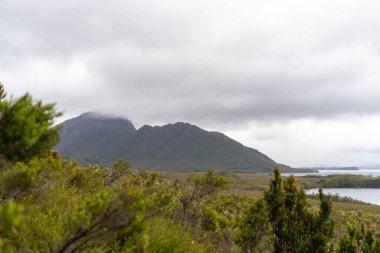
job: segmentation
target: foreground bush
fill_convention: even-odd
[[[56,111],[54,104],[44,104],[40,101],[35,102],[28,93],[20,98],[7,100],[0,100],[0,155],[10,161],[27,161],[34,157],[45,156],[49,153],[49,151],[59,140],[59,129],[53,126],[55,118],[59,117],[61,113]]]

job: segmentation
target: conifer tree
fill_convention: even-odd
[[[325,196],[321,189],[319,193],[320,199],[320,211],[318,215],[308,212],[306,196],[305,192],[296,185],[295,179],[292,175],[283,182],[279,169],[274,169],[275,178],[271,181],[269,190],[265,192],[265,200],[268,207],[268,215],[274,234],[274,251],[280,253],[309,252],[329,252],[328,242],[333,234],[334,228],[334,222],[331,218],[332,204],[331,198]]]

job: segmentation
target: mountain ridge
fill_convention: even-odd
[[[54,148],[64,156],[89,164],[99,163],[110,165],[118,159],[129,160],[136,168],[149,168],[155,170],[180,171],[202,171],[210,167],[215,167],[221,170],[228,171],[251,172],[266,172],[271,173],[277,165],[285,172],[290,172],[294,170],[288,166],[277,163],[268,156],[253,148],[247,147],[240,143],[219,132],[205,130],[189,123],[178,122],[160,126],[154,126],[144,125],[137,130],[131,121],[126,118],[93,112],[88,112],[59,124],[63,127],[61,131],[61,142]]]

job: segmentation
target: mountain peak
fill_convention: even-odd
[[[87,112],[81,114],[76,118],[98,119],[121,119],[126,120],[131,122],[128,118],[121,116],[105,113],[97,111],[91,111]]]
[[[206,170],[210,167],[216,167],[222,170],[255,172],[271,172],[278,164],[268,157],[256,150],[244,146],[238,142],[220,133],[207,131],[189,123],[178,122],[161,126],[153,126],[145,125],[136,131],[129,119],[97,112],[87,112],[73,119],[65,121],[62,125],[65,127],[61,130],[61,141],[55,148],[65,156],[78,159],[83,162],[92,164],[99,163],[110,165],[117,159],[129,160],[137,168],[147,168],[159,170],[180,171]],[[285,172],[291,169],[286,166],[281,166]]]

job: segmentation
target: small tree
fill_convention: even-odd
[[[53,127],[55,117],[61,116],[61,113],[56,111],[55,104],[44,104],[40,101],[34,102],[32,98],[28,93],[20,98],[15,100],[11,99],[7,101],[0,101],[0,154],[10,161],[27,161],[34,157],[47,155],[49,151],[59,140],[59,127]],[[0,94],[4,94],[4,90],[0,90]]]
[[[332,205],[331,197],[326,197],[321,190],[319,191],[320,199],[320,211],[318,215],[312,213],[307,210],[307,202],[305,192],[296,185],[294,176],[290,176],[283,183],[279,169],[274,169],[275,179],[271,181],[269,190],[265,192],[265,200],[268,207],[268,214],[270,223],[271,223],[274,235],[274,248],[275,252],[283,253],[304,252],[329,252],[328,241],[332,237],[335,223],[331,217]]]

